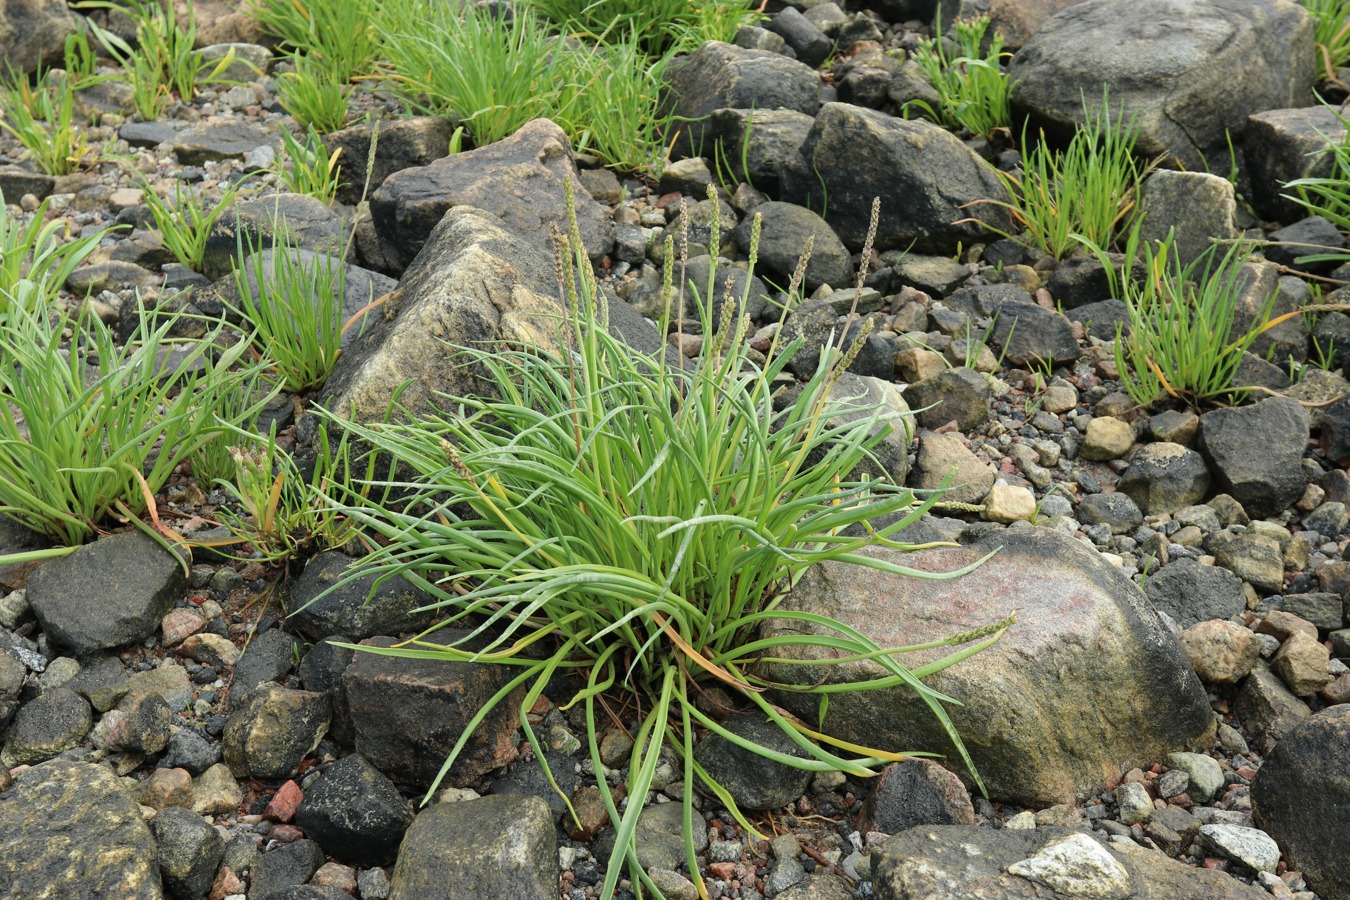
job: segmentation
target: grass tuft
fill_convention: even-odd
[[[677,370],[609,334],[605,303],[572,217],[570,236],[559,239],[562,315],[556,345],[459,347],[458,363],[486,369],[500,397],[442,397],[439,411],[411,421],[407,409],[381,423],[360,424],[323,414],[410,474],[405,480],[367,482],[368,488],[399,490],[399,503],[338,494],[337,505],[381,544],[352,577],[403,575],[434,596],[445,626],[468,628],[470,636],[446,647],[417,637],[380,654],[502,663],[516,673],[468,725],[436,779],[429,798],[481,720],[520,686],[527,688],[517,714],[535,756],[553,780],[527,713],[550,683],[567,680],[586,724],[589,757],[600,772],[599,740],[608,720],[596,710],[603,692],[618,694],[609,707],[641,710],[627,777],[628,806],[603,778],[598,783],[617,838],[599,896],[611,896],[625,870],[638,893],[660,894],[637,862],[633,832],[662,752],[673,752],[683,768],[687,863],[696,880],[691,801],[699,786],[711,791],[751,833],[758,833],[693,756],[698,732],[718,733],[754,752],[799,768],[865,775],[902,755],[835,740],[773,703],[756,663],[798,643],[829,646],[842,658],[875,657],[888,673],[868,687],[910,686],[922,697],[970,764],[940,699],[883,647],[824,616],[775,609],[779,598],[817,561],[842,560],[922,577],[934,577],[858,554],[915,519],[932,503],[891,482],[855,479],[851,474],[896,423],[878,410],[832,394],[854,348],[829,347],[798,397],[777,411],[775,382],[801,341],[772,352],[762,369],[752,361],[743,297],[727,297],[715,325],[709,303],[701,303],[706,353]],[[807,756],[790,758],[730,733],[698,705],[698,695],[714,684],[781,729]],[[997,640],[1007,621],[937,645],[955,648],[937,667],[953,664]],[[757,629],[769,617],[811,622],[827,633],[756,639]],[[846,538],[845,529],[891,513],[899,520],[884,530]],[[713,271],[704,297],[721,287]]]
[[[940,14],[935,25],[936,37],[920,39],[918,48],[913,57],[937,92],[940,101],[936,107],[923,100],[909,100],[902,112],[908,118],[912,110],[945,127],[961,128],[992,141],[997,136],[1008,132],[1012,123],[1010,95],[1012,86],[1001,66],[1008,53],[1003,52],[1003,35],[995,30],[986,51],[981,50],[991,20],[985,15],[955,22],[954,29],[959,55],[950,59],[943,43]]]
[[[0,391],[8,402],[0,403],[0,514],[69,546],[85,541],[109,515],[136,516],[146,509],[150,497],[164,487],[176,466],[188,460],[220,430],[213,417],[203,417],[202,410],[224,409],[227,398],[238,395],[256,398],[252,404],[234,408],[240,416],[254,415],[271,397],[266,391],[255,392],[261,367],[247,362],[248,339],[227,343],[218,326],[201,339],[186,341],[172,337],[180,315],[157,319],[142,309],[136,331],[121,347],[96,315],[73,319],[14,306],[0,332],[0,351],[7,363],[0,367]],[[66,330],[73,332],[67,349],[63,344]]]

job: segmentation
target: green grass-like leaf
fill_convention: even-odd
[[[986,201],[1008,209],[1024,229],[1020,240],[1048,255],[1060,260],[1079,247],[1078,234],[1103,247],[1110,246],[1137,206],[1141,182],[1150,167],[1137,161],[1133,152],[1139,128],[1134,120],[1123,121],[1119,112],[1112,116],[1107,96],[1096,111],[1084,103],[1085,125],[1076,132],[1063,152],[1050,147],[1042,133],[1034,144],[1028,142],[1025,128],[1022,137],[1023,170],[1020,178],[997,170],[1013,198],[1011,202],[995,200]]]
[[[143,311],[132,339],[120,347],[97,316],[76,319],[13,307],[0,334],[0,351],[7,363],[0,368],[0,391],[8,401],[0,404],[0,513],[69,546],[84,541],[110,513],[136,515],[145,509],[146,492],[160,491],[177,465],[186,460],[221,428],[203,418],[199,410],[221,408],[224,397],[239,393],[256,399],[243,413],[252,416],[271,398],[265,390],[254,394],[260,369],[246,360],[247,339],[217,343],[219,328],[196,340],[170,339],[179,316],[155,319]],[[74,331],[68,351],[62,346],[65,329]]]
[[[954,30],[960,55],[949,59],[941,37],[941,16],[934,25],[937,37],[920,39],[919,46],[913,57],[937,92],[939,101],[936,107],[922,100],[909,101],[903,111],[905,115],[916,112],[946,127],[958,127],[991,140],[1000,133],[1006,133],[1011,125],[1011,83],[1000,66],[1009,55],[1003,51],[1003,35],[995,31],[986,50],[981,50],[990,22],[989,16],[981,16],[955,21]]]
[[[641,710],[628,777],[629,797],[643,797],[663,748],[684,761],[686,823],[696,785],[703,784],[752,831],[732,799],[691,757],[695,727],[733,736],[695,706],[700,684],[717,683],[784,730],[809,755],[796,759],[751,743],[747,749],[799,768],[867,774],[899,755],[835,741],[773,704],[753,675],[757,661],[801,641],[794,637],[753,639],[759,624],[775,612],[776,600],[810,565],[833,558],[931,578],[857,553],[917,518],[931,503],[890,482],[858,480],[851,474],[897,421],[852,401],[830,398],[850,354],[830,347],[796,400],[776,410],[774,381],[800,344],[794,342],[760,368],[749,359],[749,320],[737,311],[745,298],[727,298],[718,324],[701,303],[708,351],[682,369],[634,349],[608,332],[605,305],[574,223],[562,272],[567,314],[559,320],[559,345],[459,347],[459,363],[480,368],[501,393],[496,397],[441,397],[440,410],[414,419],[405,408],[383,423],[361,424],[323,413],[409,475],[398,481],[371,481],[371,489],[400,492],[398,502],[338,495],[338,506],[381,545],[354,575],[403,576],[434,596],[448,626],[466,627],[470,636],[447,647],[416,639],[378,653],[436,659],[490,661],[515,667],[518,673],[469,724],[435,781],[439,784],[478,721],[519,686],[531,685],[519,713],[530,744],[538,744],[525,713],[550,679],[567,671],[585,674],[585,683],[569,704],[583,707],[590,755],[597,761],[601,722],[594,706],[601,691],[628,691]],[[908,685],[926,700],[968,760],[938,695],[885,650],[851,628],[814,616],[842,657],[875,659],[889,673],[874,686]],[[641,803],[623,809],[604,778],[598,781],[617,839],[600,896],[610,896],[625,869],[637,887],[655,890],[637,862],[631,839]],[[932,672],[995,640],[1006,622],[963,639],[973,645],[924,670]],[[880,533],[844,536],[849,526],[898,512],[897,522]]]
[[[9,208],[0,194],[0,322],[13,309],[44,310],[56,299],[67,278],[98,246],[99,237],[94,234],[63,243],[60,234],[66,223],[61,219],[46,221],[50,201],[43,201],[25,226],[10,218]]]

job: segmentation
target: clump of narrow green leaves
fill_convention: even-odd
[[[107,51],[123,68],[133,91],[133,104],[138,115],[147,122],[161,117],[175,94],[185,103],[192,101],[200,84],[226,81],[223,74],[236,59],[232,51],[213,65],[209,64],[196,47],[196,19],[189,2],[187,23],[179,23],[173,3],[163,3],[158,0],[86,0],[81,6],[125,13],[135,22],[135,46],[116,34],[90,24],[90,28]]]
[[[95,155],[81,127],[75,127],[74,94],[83,84],[72,76],[56,78],[49,72],[39,76],[35,85],[29,83],[25,75],[11,71],[0,85],[0,127],[20,141],[33,161],[42,171],[52,175],[66,175],[78,170]]]
[[[669,57],[646,55],[642,33],[616,28],[594,35],[561,37],[551,32],[547,21],[527,6],[505,17],[492,8],[469,5],[461,8],[434,0],[411,0],[386,8],[381,24],[389,83],[411,107],[434,115],[453,115],[468,128],[479,146],[503,139],[534,118],[548,117],[567,131],[575,150],[594,150],[612,164],[632,169],[658,167],[671,117],[660,109],[661,78]]]
[[[346,123],[348,115],[347,99],[351,89],[350,85],[339,80],[311,58],[297,54],[293,58],[293,70],[280,75],[278,81],[278,99],[282,106],[304,128],[326,134],[341,129]]]
[[[1350,123],[1336,108],[1324,103],[1342,126],[1347,129],[1346,136],[1337,140],[1323,135],[1326,145],[1322,152],[1331,156],[1331,171],[1327,176],[1302,178],[1283,184],[1284,188],[1293,190],[1294,194],[1284,194],[1285,198],[1293,201],[1304,207],[1309,214],[1323,217],[1343,232],[1350,231]],[[1350,256],[1345,250],[1327,247],[1321,252],[1301,257],[1300,261],[1312,262],[1319,261],[1342,262]]]
[[[991,21],[986,15],[955,21],[954,32],[960,55],[949,59],[941,35],[941,19],[939,15],[935,28],[938,36],[920,39],[919,46],[913,57],[938,93],[937,107],[923,100],[908,101],[903,111],[907,118],[914,111],[945,127],[958,127],[991,140],[1000,133],[1006,133],[1012,124],[1010,96],[1012,86],[1001,66],[1008,53],[1003,52],[1003,36],[995,30],[987,51],[980,50]]]
[[[1020,178],[998,170],[1012,197],[1012,201],[987,200],[1007,209],[1024,230],[1018,239],[1052,257],[1062,259],[1081,245],[1076,234],[1104,247],[1111,245],[1138,204],[1141,182],[1152,166],[1138,162],[1133,152],[1139,129],[1135,120],[1122,122],[1120,112],[1113,117],[1106,96],[1097,111],[1084,103],[1085,122],[1062,152],[1048,144],[1043,133],[1034,143],[1029,142],[1024,128],[1022,139],[1023,169]]]
[[[13,306],[0,333],[0,392],[7,402],[0,403],[0,514],[69,546],[83,542],[109,516],[133,517],[144,511],[151,496],[165,486],[176,465],[188,459],[220,430],[220,425],[201,416],[201,409],[222,409],[225,398],[236,394],[256,398],[241,413],[254,416],[271,395],[258,389],[259,367],[247,362],[248,340],[220,341],[218,327],[199,340],[172,338],[178,317],[155,318],[143,311],[132,338],[120,346],[96,315],[73,319]],[[68,348],[62,344],[65,330],[73,332]]]
[[[1314,18],[1314,38],[1324,78],[1333,82],[1337,77],[1337,69],[1350,62],[1350,15],[1350,0],[1302,0],[1302,4],[1307,8]]]
[[[357,536],[356,524],[325,499],[338,492],[358,493],[352,486],[353,469],[346,431],[334,446],[323,427],[317,431],[312,468],[305,475],[292,454],[278,446],[274,428],[264,440],[246,429],[232,427],[224,436],[232,441],[228,451],[233,464],[231,477],[217,479],[216,484],[231,500],[217,513],[235,539],[230,543],[243,543],[264,560],[279,564],[308,556],[311,551],[342,546]]]
[[[295,394],[323,383],[337,361],[343,328],[343,306],[346,284],[346,267],[340,258],[325,254],[312,254],[275,243],[267,253],[240,236],[233,278],[240,299],[239,314],[250,324],[258,351],[267,357],[278,373],[284,390]]]
[[[175,181],[173,203],[160,197],[148,182],[142,185],[146,205],[150,210],[165,246],[182,265],[194,271],[201,271],[205,257],[207,244],[214,228],[234,200],[240,189],[238,182],[223,186],[219,199],[214,203],[209,205],[202,191]]]
[[[91,235],[66,242],[61,240],[61,231],[67,226],[63,219],[46,220],[50,202],[43,200],[26,226],[11,218],[9,208],[0,194],[0,323],[13,309],[44,310],[56,299],[62,286],[70,275],[98,247],[98,237]]]
[[[609,706],[641,710],[627,776],[627,807],[602,777],[598,782],[617,840],[599,896],[611,896],[625,870],[640,893],[660,894],[636,860],[635,826],[663,751],[673,753],[682,767],[687,862],[695,879],[693,793],[705,786],[752,832],[730,796],[697,762],[693,751],[698,732],[718,733],[751,750],[807,770],[866,774],[900,755],[837,741],[773,703],[753,673],[757,660],[793,644],[826,641],[844,657],[867,654],[922,697],[969,760],[938,696],[874,641],[823,616],[776,610],[777,599],[813,564],[830,558],[934,578],[858,554],[916,519],[928,505],[902,486],[852,475],[895,423],[878,409],[831,397],[856,348],[829,347],[797,398],[778,410],[774,383],[801,340],[772,351],[764,368],[752,362],[744,297],[726,297],[717,323],[702,303],[706,352],[680,369],[609,334],[605,302],[572,219],[570,239],[560,239],[559,275],[565,308],[554,345],[461,347],[459,362],[483,372],[500,391],[497,397],[443,397],[439,412],[417,417],[396,406],[389,422],[369,424],[333,420],[410,474],[407,479],[370,485],[400,490],[398,502],[339,496],[339,507],[382,544],[355,574],[401,575],[435,596],[446,626],[467,628],[469,636],[446,646],[419,638],[377,653],[406,657],[500,662],[517,672],[468,724],[436,780],[441,780],[484,717],[521,687],[520,724],[547,776],[553,779],[527,713],[550,684],[569,675],[584,684],[564,706],[581,709],[594,770],[602,771],[598,741],[609,720],[597,710],[602,692],[625,694]],[[708,685],[718,686],[779,727],[807,754],[787,758],[730,733],[695,702]],[[772,617],[807,620],[827,634],[754,639],[760,624]],[[1005,623],[950,654],[938,668],[966,657],[998,638]],[[845,529],[893,513],[897,523],[853,538]],[[705,297],[720,287],[713,273]]]
[[[250,14],[288,47],[301,53],[317,69],[336,82],[345,83],[372,72],[381,53],[381,43],[376,23],[384,12],[380,0],[254,0],[249,9]]]
[[[1113,294],[1128,304],[1129,330],[1119,329],[1115,345],[1115,360],[1123,387],[1134,401],[1147,408],[1165,397],[1195,406],[1239,401],[1248,393],[1233,383],[1244,352],[1263,333],[1301,311],[1270,319],[1273,296],[1250,329],[1233,334],[1238,298],[1244,283],[1242,272],[1251,255],[1251,247],[1243,242],[1212,246],[1191,262],[1183,264],[1173,246],[1173,233],[1155,246],[1145,243],[1142,249],[1142,272],[1134,272],[1135,260],[1140,258],[1138,227],[1132,229],[1125,253],[1126,262],[1118,272],[1101,246],[1083,241],[1097,255],[1111,279]]]
[[[276,173],[289,191],[314,197],[329,205],[334,202],[337,192],[342,185],[340,181],[341,170],[338,161],[342,148],[335,149],[330,155],[316,130],[310,129],[301,141],[287,130],[282,129],[282,154],[277,157],[275,168]]]
[[[645,0],[641,4],[629,0],[528,0],[528,7],[571,31],[593,35],[612,34],[628,34],[640,36],[643,51],[652,56],[695,49],[708,41],[733,42],[740,26],[753,24],[760,15],[753,0],[720,0],[716,2],[696,2],[692,0]]]

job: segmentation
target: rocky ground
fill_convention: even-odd
[[[129,321],[138,302],[220,311],[237,234],[267,232],[267,216],[282,209],[301,250],[348,254],[348,310],[396,290],[381,317],[355,332],[326,387],[273,409],[284,446],[306,448],[315,400],[376,416],[406,378],[411,405],[455,386],[429,325],[454,313],[487,329],[443,336],[459,342],[514,334],[556,294],[546,228],[561,218],[563,180],[579,184],[582,238],[611,288],[614,326],[636,345],[655,347],[661,241],[690,221],[690,268],[745,258],[749,216],[764,216],[758,276],[782,284],[809,234],[815,243],[803,301],[781,327],[807,339],[798,375],[852,307],[875,326],[843,387],[909,412],[913,433],[882,445],[880,464],[915,488],[934,488],[954,468],[956,486],[908,538],[959,543],[906,556],[907,565],[943,571],[1002,547],[985,567],[958,581],[913,584],[822,566],[787,601],[867,626],[882,645],[910,643],[1018,613],[1017,625],[999,645],[933,680],[965,705],[952,713],[994,798],[971,791],[958,761],[911,759],[868,781],[779,768],[712,739],[699,749],[763,834],[747,835],[713,799],[701,797],[700,868],[711,897],[852,898],[1094,897],[1141,898],[1350,897],[1345,843],[1350,577],[1350,387],[1341,370],[1350,317],[1293,318],[1258,339],[1239,379],[1259,389],[1236,408],[1139,407],[1122,391],[1110,341],[1126,314],[1094,260],[1045,260],[963,218],[1001,223],[994,207],[966,205],[999,194],[991,166],[1015,163],[1008,149],[894,116],[900,103],[921,93],[912,70],[884,52],[917,45],[916,4],[893,0],[861,14],[826,2],[793,4],[733,45],[708,45],[672,74],[672,102],[683,115],[712,117],[690,130],[688,153],[719,139],[747,170],[723,185],[711,160],[691,155],[650,184],[572,156],[558,127],[539,120],[498,144],[446,157],[451,128],[443,119],[397,118],[397,104],[365,86],[352,104],[383,119],[369,205],[348,188],[334,207],[277,189],[266,169],[287,126],[270,74],[204,93],[157,122],[134,122],[115,83],[89,93],[90,140],[126,156],[152,187],[246,185],[197,274],[171,263],[128,168],[110,165],[55,180],[25,167],[18,144],[0,136],[0,192],[30,213],[44,197],[75,235],[112,231],[67,286],[110,322]],[[568,818],[510,715],[489,717],[431,805],[419,802],[463,725],[504,680],[494,666],[404,661],[337,648],[328,639],[388,644],[431,623],[411,584],[352,585],[287,618],[345,571],[349,558],[326,551],[292,573],[197,551],[189,573],[138,531],[116,530],[62,560],[0,570],[0,895],[13,898],[594,897],[612,839],[578,721],[545,697],[531,713],[580,821]],[[1170,157],[1144,188],[1155,236],[1173,224],[1202,247],[1209,237],[1343,242],[1339,233],[1282,200],[1280,185],[1322,164],[1305,154],[1343,126],[1313,101],[1314,57],[1307,19],[1288,1],[1082,2],[1010,2],[998,12],[1014,41],[1019,108],[1060,123],[1101,86],[1145,112],[1141,149]],[[679,778],[664,765],[635,839],[640,858],[669,898],[696,896],[684,867]],[[901,695],[831,707],[832,732],[889,746],[950,750]],[[1244,327],[1272,299],[1277,314],[1309,302],[1314,277],[1286,247],[1274,245],[1249,266],[1235,303]],[[189,537],[210,537],[223,495],[181,473],[158,506]],[[359,124],[328,138],[359,185],[371,128]],[[602,747],[603,776],[618,784],[632,743],[618,716]],[[768,283],[752,280],[749,294],[764,348],[777,326]],[[1240,132],[1235,180],[1204,173],[1203,161],[1228,160],[1222,127]],[[721,186],[722,247],[708,247],[709,183]],[[883,198],[876,254],[859,256],[872,196]],[[703,339],[690,324],[670,344],[693,355]],[[0,545],[26,550],[36,537],[11,527]],[[1171,66],[1162,92],[1141,74]]]

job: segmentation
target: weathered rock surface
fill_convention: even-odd
[[[974,897],[1041,897],[1048,898],[1089,897],[1106,900],[1256,900],[1268,896],[1262,889],[1245,885],[1225,873],[1186,866],[1159,853],[1131,845],[1103,843],[1083,833],[1055,827],[995,830],[970,826],[922,826],[889,839],[873,853],[874,895],[880,900],[967,900]]]
[[[163,897],[155,843],[136,805],[110,770],[94,764],[53,761],[18,772],[12,788],[0,794],[0,897],[29,900],[95,900],[114,897],[130,900],[159,900]]]
[[[414,819],[408,803],[389,779],[357,753],[327,766],[318,782],[307,790],[296,812],[296,823],[329,854],[352,865],[367,866],[388,865],[393,861],[404,834]]]
[[[430,785],[469,721],[509,678],[504,667],[475,663],[406,659],[359,652],[343,673],[339,713],[352,736],[354,748],[394,781],[425,787]],[[518,707],[525,690],[522,686],[501,702],[476,729],[447,776],[446,785],[460,785],[514,760],[518,753],[510,737],[518,726]],[[427,637],[432,642],[448,643],[464,635],[449,629],[441,629]],[[374,647],[389,647],[396,641],[381,637],[362,642]]]
[[[404,838],[392,876],[390,900],[437,900],[441,898],[501,896],[529,900],[554,900],[558,892],[558,860],[557,839],[549,806],[538,798],[497,795],[460,803],[442,802],[419,812]]]
[[[790,160],[782,176],[782,199],[824,212],[826,220],[851,250],[860,250],[868,229],[873,198],[880,197],[880,215],[875,245],[876,250],[901,249],[950,255],[959,243],[988,239],[981,222],[1010,231],[1007,214],[994,204],[974,202],[1007,196],[993,169],[951,133],[927,121],[898,119],[883,113],[843,103],[827,103],[820,111],[798,157]]]
[[[1200,447],[1215,474],[1220,488],[1235,498],[1252,519],[1279,514],[1302,495],[1306,482],[1301,462],[1308,434],[1308,414],[1296,400],[1276,396],[1247,406],[1216,410],[1205,414],[1200,421]]]
[[[325,386],[330,409],[361,422],[382,420],[396,391],[406,386],[400,402],[415,413],[425,410],[437,391],[453,395],[490,392],[492,387],[481,371],[447,363],[454,350],[447,344],[476,345],[499,340],[557,347],[558,292],[551,255],[542,245],[515,232],[496,215],[460,205],[445,214],[426,239],[424,249],[361,337],[339,359]],[[647,352],[661,352],[661,337],[624,302],[608,300],[611,328],[632,345]],[[408,170],[390,178],[388,185],[416,170]],[[543,212],[535,206],[536,224]]]
[[[758,111],[787,110],[813,116],[819,107],[819,75],[808,65],[775,53],[738,47],[712,40],[688,56],[675,60],[666,70],[667,86],[666,107],[677,116],[700,120],[720,109],[754,110]],[[705,121],[686,122],[675,148],[676,155],[714,155],[710,143],[717,137],[713,126]]]
[[[1350,855],[1346,843],[1350,830],[1350,758],[1350,705],[1331,706],[1291,729],[1269,755],[1250,788],[1255,820],[1277,841],[1291,868],[1303,872],[1310,887],[1326,900],[1347,900],[1350,896]]]
[[[357,641],[378,635],[419,631],[431,624],[434,612],[413,613],[415,609],[435,600],[401,577],[392,578],[375,587],[376,575],[370,574],[338,586],[348,575],[353,559],[339,552],[329,551],[312,558],[292,588],[290,617],[298,629],[315,641],[338,634]],[[326,590],[331,592],[319,599]]]
[[[551,224],[567,230],[563,182],[570,181],[575,189],[577,214],[582,240],[592,260],[598,260],[613,248],[613,228],[601,207],[587,194],[577,177],[568,139],[560,127],[547,119],[537,119],[525,124],[512,136],[482,148],[438,159],[425,166],[405,169],[388,177],[370,199],[371,216],[385,255],[401,271],[409,266],[431,240],[433,233],[449,209],[466,206],[486,211],[501,219],[507,228],[548,255],[552,254]],[[540,275],[552,279],[551,259]]]
[[[992,796],[1045,806],[1098,792],[1129,769],[1212,734],[1213,720],[1203,690],[1181,648],[1134,585],[1077,542],[1044,529],[1003,532],[958,549],[944,548],[894,556],[892,561],[928,572],[953,571],[998,548],[998,553],[974,571],[955,580],[938,581],[891,575],[870,569],[827,563],[808,572],[782,607],[828,615],[861,630],[882,646],[899,646],[948,636],[992,623],[1018,608],[1018,621],[997,645],[928,679],[927,683],[966,704],[948,710]],[[952,753],[951,743],[931,713],[907,689],[834,694],[825,723],[827,731],[861,744]],[[856,680],[880,671],[866,664],[800,669],[783,663],[772,667],[772,679],[799,683]],[[811,720],[813,702],[798,696],[783,699]],[[900,660],[910,667],[935,658],[931,652]],[[893,558],[886,550],[870,550],[879,558]],[[788,625],[779,622],[766,628],[766,634]]]
[[[1315,76],[1311,17],[1298,4],[1284,0],[1088,0],[1065,9],[1047,20],[1010,63],[1014,103],[1053,127],[1082,123],[1084,98],[1093,109],[1100,107],[1104,88],[1109,85],[1113,115],[1137,116],[1140,131],[1136,149],[1144,158],[1163,153],[1190,171],[1204,171],[1206,161],[1227,157],[1227,132],[1240,136],[1251,114],[1306,104]]]
[[[68,556],[45,563],[28,580],[28,602],[50,639],[79,653],[122,647],[141,641],[155,632],[163,618],[188,585],[179,561],[144,534],[134,531],[106,537],[85,546]]]

